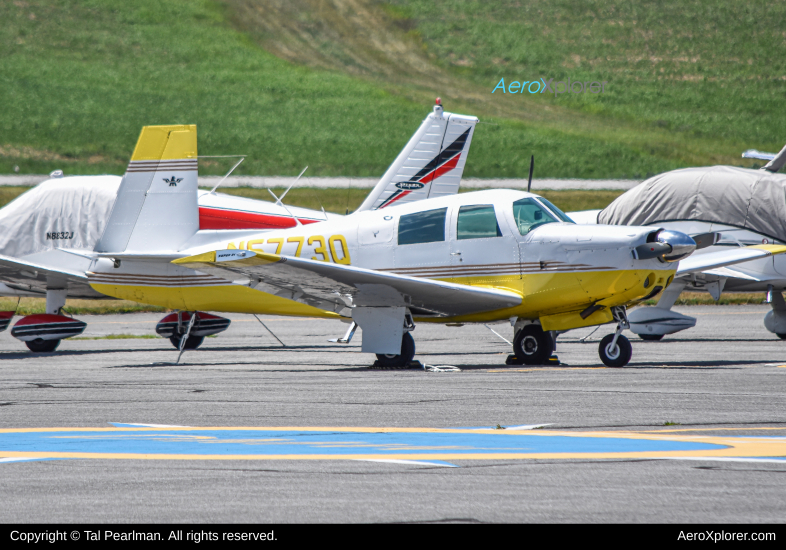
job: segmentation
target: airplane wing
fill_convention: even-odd
[[[7,256],[0,255],[0,280],[12,289],[26,292],[39,293],[44,296],[48,288],[68,288],[68,296],[74,298],[91,298],[104,297],[89,286],[86,274],[64,269],[57,269]]]
[[[732,248],[704,254],[694,255],[680,261],[675,277],[689,274],[706,271],[786,252],[786,246],[782,245],[755,245],[746,247]]]
[[[434,280],[406,276],[351,266],[245,250],[220,250],[174,260],[173,263],[214,275],[270,293],[338,313],[349,307],[384,307],[399,306],[408,307],[415,315],[458,316],[518,306],[523,297],[512,292],[494,289],[461,285]]]

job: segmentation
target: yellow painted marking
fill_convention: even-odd
[[[351,263],[348,246],[345,237],[341,235],[334,235],[328,238],[329,247],[334,263],[348,265]],[[343,257],[339,258],[336,252],[336,241],[341,245]]]
[[[665,433],[678,432],[701,431],[763,431],[782,430],[786,431],[786,426],[782,427],[744,427],[732,428],[728,427],[718,428],[687,428],[663,430],[655,430],[645,431],[641,433]]]
[[[132,161],[153,160],[171,160],[197,158],[197,136],[196,125],[166,125],[162,126],[144,126],[131,158]]]
[[[553,453],[452,453],[439,454],[419,453],[402,454],[340,455],[327,454],[323,455],[223,455],[112,453],[46,452],[25,452],[1,451],[0,456],[8,458],[75,458],[163,460],[311,460],[376,459],[421,460],[489,460],[512,459],[609,459],[694,457],[699,458],[726,457],[777,457],[786,456],[786,438],[754,438],[742,437],[726,438],[715,436],[674,436],[658,438],[651,433],[623,432],[574,432],[538,430],[526,432],[528,437],[545,437],[604,438],[648,440],[658,439],[719,445],[725,448],[711,450],[612,452],[601,453],[583,452]],[[113,428],[49,428],[1,429],[0,433],[49,433],[66,431],[87,433],[118,432],[197,432],[202,430],[219,431],[241,430],[252,431],[293,431],[371,433],[457,433],[492,434],[502,437],[521,436],[522,431],[418,428],[330,427],[229,427],[207,428],[196,427],[176,428]]]
[[[762,244],[760,245],[753,245],[745,248],[760,249],[769,252],[774,255],[780,254],[786,252],[786,246],[782,245],[766,244]]]
[[[310,257],[312,260],[329,261],[327,248],[326,247],[325,240],[323,236],[314,235],[310,237],[307,242],[310,247],[315,242],[319,242],[320,246],[314,248],[314,253],[322,255],[322,259],[315,256]]]
[[[290,237],[287,239],[287,243],[297,243],[297,248],[295,253],[295,257],[300,257],[301,252],[304,242],[304,237]]]
[[[283,246],[284,240],[283,238],[271,238],[267,240],[267,244],[277,244],[277,247],[275,253],[277,255],[281,254],[281,250]]]

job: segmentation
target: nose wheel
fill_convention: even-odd
[[[602,362],[609,367],[623,367],[628,364],[632,356],[632,347],[629,340],[621,333],[625,329],[629,329],[630,325],[627,318],[625,307],[613,307],[612,312],[614,317],[618,322],[617,328],[614,334],[609,334],[602,339],[599,346],[599,355]]]

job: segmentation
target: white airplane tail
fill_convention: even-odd
[[[358,211],[373,210],[399,204],[431,198],[456,194],[461,180],[475,126],[478,121],[476,117],[460,115],[444,112],[438,99],[433,112],[427,116],[419,128],[358,209]]]
[[[96,252],[104,253],[144,251],[149,253],[175,251],[199,230],[199,219],[197,197],[198,184],[197,135],[195,125],[172,125],[168,126],[147,126],[143,128],[126,172],[123,178],[107,225],[95,248]]]

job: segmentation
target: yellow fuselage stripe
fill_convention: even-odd
[[[450,320],[466,322],[485,322],[513,317],[534,318],[580,310],[592,303],[603,300],[606,307],[631,304],[649,293],[656,284],[662,284],[674,271],[668,270],[654,272],[648,270],[633,270],[564,272],[445,278],[438,279],[460,284],[513,291],[523,296],[522,304],[516,307],[450,318]],[[332,318],[338,318],[337,314],[240,285],[202,286],[154,286],[142,284],[111,284],[92,282],[91,286],[99,292],[120,298],[174,309]],[[594,319],[590,316],[586,323],[575,325],[582,326],[607,322],[605,316]],[[426,322],[445,322],[448,318],[422,318]],[[649,278],[649,285],[646,289],[642,282]]]

